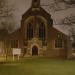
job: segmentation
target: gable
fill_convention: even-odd
[[[17,29],[17,30],[12,33],[11,33],[8,35],[8,39],[12,39],[16,40],[21,38],[21,29]]]
[[[47,20],[48,24],[48,25],[52,26],[53,25],[53,21],[50,14],[49,14],[42,8],[41,7],[37,8],[32,8],[31,6],[30,10],[29,8],[27,12],[23,14],[22,18],[22,22],[26,20],[28,17],[33,16],[38,16],[38,15],[43,17]]]

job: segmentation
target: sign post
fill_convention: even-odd
[[[19,56],[18,57],[18,61],[19,60],[21,53],[21,49],[19,48],[13,48],[13,62],[15,59],[15,55]]]

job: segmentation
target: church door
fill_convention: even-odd
[[[32,51],[32,57],[34,55],[38,55],[38,50],[37,46],[33,46]]]

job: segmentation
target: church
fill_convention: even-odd
[[[0,33],[2,32],[2,34],[0,34],[0,54],[5,53],[8,55],[12,55],[12,48],[20,48],[21,50],[21,56],[24,57],[30,57],[34,56],[43,57],[52,57],[61,58],[65,58],[69,57],[69,59],[72,55],[72,51],[70,45],[69,37],[67,35],[53,27],[53,19],[52,19],[50,14],[45,11],[41,6],[40,4],[40,0],[32,0],[32,2],[31,6],[28,10],[28,11],[23,14],[22,17],[21,23],[21,27],[15,31],[13,33],[9,34],[5,31],[6,32],[2,31]]]

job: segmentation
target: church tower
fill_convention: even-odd
[[[40,0],[32,0],[32,7],[36,8],[39,7],[40,7]]]

